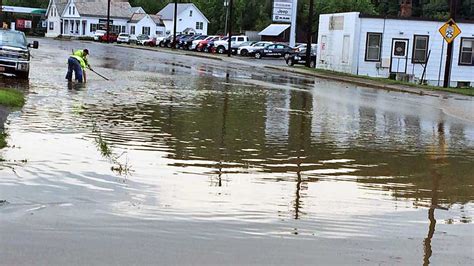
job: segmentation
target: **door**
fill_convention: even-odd
[[[407,39],[392,39],[392,44],[391,61],[390,72],[393,73],[406,73],[408,61],[408,50],[409,40]]]

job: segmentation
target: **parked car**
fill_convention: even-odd
[[[28,79],[30,70],[30,48],[38,49],[39,44],[36,40],[31,44],[28,43],[24,33],[19,31],[9,30],[4,30],[0,29],[0,73],[8,73],[13,74],[17,77],[23,79]]]
[[[214,41],[215,52],[222,54],[226,53],[228,48],[228,38],[225,40]],[[246,36],[232,36],[231,39],[231,49],[237,47],[243,43],[248,42],[249,38]]]
[[[208,42],[206,47],[204,47],[204,52],[210,53],[214,53],[216,49],[215,42],[228,42],[228,37],[221,37],[223,38],[213,39],[212,39]]]
[[[207,51],[209,43],[214,41],[219,40],[224,37],[221,36],[211,36],[199,42],[197,46],[196,47],[196,51],[200,52]]]
[[[125,33],[121,33],[118,35],[117,42],[118,43],[125,43],[130,44],[131,41],[130,36],[129,34]]]
[[[198,45],[203,41],[207,41],[215,37],[213,36],[206,36],[205,38],[201,38],[194,40],[189,48],[189,50],[197,50]]]
[[[102,36],[106,34],[106,31],[104,30],[96,30],[94,33],[94,41],[100,41]]]
[[[284,44],[272,44],[265,46],[266,47],[254,51],[254,55],[256,59],[260,59],[264,57],[284,57],[286,60],[294,50],[289,46]]]
[[[185,44],[184,47],[185,50],[194,50],[195,48],[195,44],[193,48],[193,43],[196,43],[196,46],[199,41],[203,40],[209,36],[206,35],[194,35],[194,36],[188,39]]]
[[[301,44],[297,46],[293,49],[294,51],[295,52],[299,52],[303,50],[306,50],[307,44]],[[312,51],[316,51],[317,49],[317,44],[312,44],[311,47]]]
[[[242,43],[234,47],[232,47],[232,54],[238,54],[238,49],[241,47],[247,46],[251,46],[255,44],[256,43],[258,42],[256,41],[249,41]]]
[[[141,34],[137,36],[136,45],[144,45],[145,41],[149,40],[150,38],[150,36],[145,34]]]
[[[115,33],[111,33],[107,34],[108,33],[104,34],[104,35],[100,37],[100,41],[103,42],[111,43],[116,42],[117,42],[118,35]]]
[[[176,45],[177,43],[177,48],[182,49],[184,49],[186,43],[188,39],[193,38],[194,35],[189,34],[187,35],[183,35],[178,38],[177,37]]]
[[[157,46],[157,39],[154,37],[149,37],[149,39],[145,40],[144,40],[142,45],[146,46],[155,47]]]
[[[305,65],[306,63],[306,49],[304,49],[297,52],[295,52],[291,54],[290,55],[286,60],[286,63],[290,66],[297,64]],[[311,68],[315,68],[316,64],[316,51],[312,51],[311,54],[311,59],[310,66]]]
[[[270,44],[274,44],[271,42],[269,42],[261,41],[248,46],[242,46],[238,48],[237,54],[243,56],[253,55],[253,52],[258,49],[260,49]]]

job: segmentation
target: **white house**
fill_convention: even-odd
[[[443,85],[447,45],[438,30],[446,22],[403,18],[383,18],[371,16],[365,16],[357,12],[349,13],[325,14],[320,16],[318,41],[319,45],[318,52],[317,68],[325,69],[360,75],[365,75],[373,77],[387,77],[391,76],[413,80],[421,80],[424,72],[424,80],[433,85]],[[450,86],[469,86],[474,87],[474,22],[464,22],[458,21],[458,25],[461,29],[462,33],[455,39],[452,66]]]
[[[137,36],[141,34],[145,34],[154,37],[164,37],[166,33],[166,29],[164,24],[160,17],[156,15],[151,15],[144,13],[134,13],[130,19],[128,27],[129,27],[128,31],[130,35]]]
[[[92,37],[97,29],[106,29],[107,19],[107,0],[50,0],[47,12],[47,17],[48,25],[46,37],[57,37],[58,35],[83,37],[85,36]],[[120,33],[124,32],[132,35],[145,33],[154,37],[160,36],[164,36],[166,30],[163,22],[158,15],[149,15],[140,7],[132,7],[127,0],[112,0],[110,12],[111,32]]]
[[[187,32],[191,31],[197,34],[202,34],[207,35],[208,25],[209,21],[199,9],[195,5],[191,3],[185,4],[178,4],[177,20],[177,32]],[[167,6],[157,13],[162,19],[169,34],[173,34],[174,26],[174,4],[170,2]]]
[[[107,19],[107,0],[51,0],[47,10],[48,28],[46,37],[56,37],[60,35],[67,36],[92,36],[96,30],[105,26]],[[110,12],[111,28],[112,32],[126,32],[127,28],[127,24],[131,17],[132,8],[128,1],[118,0],[112,0]]]

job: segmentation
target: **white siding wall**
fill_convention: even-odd
[[[129,26],[127,27],[128,33],[131,33],[131,29],[130,31],[131,26],[135,26],[135,37],[141,34],[142,34],[142,28],[145,27],[150,27],[150,36],[153,37],[161,37],[165,35],[165,31],[166,31],[165,27],[161,26],[157,26],[153,19],[148,16],[147,16],[143,18],[143,19],[136,23],[129,23]],[[163,34],[161,35],[157,35],[156,32],[160,30]]]
[[[352,13],[326,14],[320,16],[318,43],[319,42],[317,68],[375,77],[390,77],[390,64],[393,39],[408,39],[408,60],[406,70],[406,74],[412,74],[417,78],[421,78],[423,71],[422,64],[412,64],[412,59],[414,43],[414,35],[429,35],[429,41],[428,48],[431,52],[425,75],[431,85],[443,84],[444,71],[447,45],[444,45],[444,52],[442,49],[444,40],[437,30],[445,23],[441,22],[374,18],[359,18],[359,12],[350,12]],[[451,86],[457,86],[457,81],[468,81],[474,87],[474,66],[459,66],[460,37],[474,38],[474,24],[459,23],[462,33],[455,41],[454,46],[451,82]],[[365,60],[367,32],[382,33],[382,39],[381,62],[369,62]],[[349,45],[351,61],[346,63],[342,61],[344,40],[344,34],[352,37]],[[344,29],[334,30],[329,29],[332,16],[344,16]],[[438,81],[441,66],[441,80]]]
[[[199,11],[194,7],[189,7],[178,15],[177,32],[183,32],[186,28],[190,28],[195,29],[197,34],[207,35],[208,27],[208,23],[205,17],[203,17]],[[166,30],[173,34],[174,29],[173,20],[166,20],[165,22]],[[201,30],[196,29],[196,22],[203,22],[203,29]],[[192,11],[192,16],[189,17],[191,9]]]
[[[47,28],[46,37],[52,37],[50,38],[58,37],[61,33],[61,28],[60,15],[55,4],[52,4],[49,9],[48,11],[47,18]],[[53,28],[51,31],[50,27],[50,23],[53,23]]]
[[[423,72],[423,68],[421,64],[412,64],[412,59],[414,43],[414,35],[428,35],[429,39],[428,50],[432,50],[426,71],[426,78],[430,84],[437,85],[441,66],[441,76],[440,84],[443,84],[444,71],[447,49],[447,44],[445,43],[443,52],[443,44],[444,40],[438,30],[445,22],[405,20],[369,18],[362,18],[360,30],[361,38],[359,49],[359,67],[358,74],[379,77],[389,77],[389,68],[376,69],[377,62],[365,62],[366,37],[368,32],[377,32],[383,34],[382,41],[382,49],[381,56],[382,60],[390,60],[392,49],[392,39],[409,39],[408,52],[407,74],[412,74],[417,78],[421,78]],[[474,37],[474,24],[458,23],[463,32],[454,42],[451,82],[451,86],[456,86],[458,81],[469,81],[474,83],[474,66],[458,66],[459,59],[460,43],[461,37]]]
[[[359,17],[358,13],[342,13],[340,14],[321,15],[320,18],[318,42],[319,43],[318,52],[318,58],[317,67],[320,68],[349,73],[353,72],[357,63],[356,48],[356,43],[359,39],[358,24],[359,26]],[[342,18],[343,27],[340,29],[330,30],[330,21],[333,16]],[[344,38],[348,41],[348,45],[345,46],[348,50],[344,51]],[[343,58],[344,53],[348,55],[348,58]]]

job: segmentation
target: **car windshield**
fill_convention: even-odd
[[[11,46],[21,48],[26,48],[27,46],[27,42],[25,37],[23,33],[14,31],[4,31],[0,30],[0,45]]]
[[[140,35],[136,38],[139,40],[145,40],[150,38],[146,35]]]
[[[129,37],[129,35],[128,34],[124,34],[122,33],[118,36],[123,37]]]
[[[257,43],[253,45],[256,47],[261,47],[266,46],[269,44],[267,43]]]

